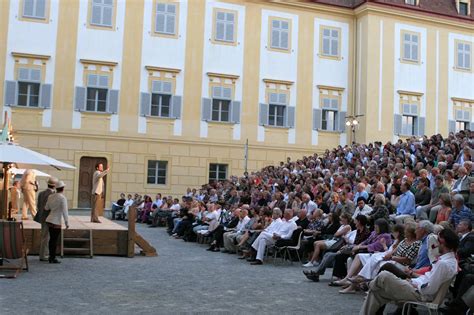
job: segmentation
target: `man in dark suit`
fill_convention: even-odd
[[[462,195],[464,198],[466,203],[468,201],[469,197],[470,184],[473,180],[473,178],[469,176],[467,169],[464,167],[459,167],[458,172],[458,180],[454,183],[453,187],[452,192],[453,195],[458,193]]]
[[[472,222],[469,220],[461,220],[456,229],[456,230],[460,236],[460,240],[459,247],[457,253],[458,257],[460,261],[460,266],[468,258],[474,253],[474,233],[472,230]]]
[[[49,228],[45,221],[51,211],[45,210],[45,206],[49,196],[55,193],[55,187],[57,180],[56,178],[50,177],[47,182],[47,189],[39,193],[38,197],[37,208],[37,212],[34,218],[35,221],[41,224],[40,249],[39,253],[39,257],[40,261],[48,261],[49,252],[48,248],[49,238]]]

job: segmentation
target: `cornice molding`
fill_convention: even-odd
[[[103,66],[114,67],[118,65],[118,63],[117,62],[105,61],[96,60],[84,59],[80,59],[80,61],[82,64],[91,65],[98,65]]]
[[[51,56],[47,55],[43,55],[26,53],[16,52],[12,52],[11,55],[15,58],[23,58],[30,59],[45,60],[49,60]]]

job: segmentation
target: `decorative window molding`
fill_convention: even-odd
[[[263,79],[263,81],[266,85],[267,89],[268,88],[272,85],[279,86],[284,86],[288,89],[291,88],[289,87],[295,83],[293,81],[289,81],[273,79]]]
[[[454,65],[454,69],[460,71],[464,71],[471,72],[472,70],[473,54],[472,50],[473,46],[471,42],[459,40],[456,39],[454,42],[455,48],[454,57],[455,55]]]
[[[18,19],[21,21],[24,21],[40,23],[49,23],[50,13],[50,0],[20,0]]]
[[[87,27],[89,28],[103,30],[109,30],[114,31],[116,28],[116,20],[117,0],[89,0],[87,22]]]
[[[213,8],[213,19],[212,36],[211,41],[215,44],[220,44],[236,46],[237,45],[238,15],[238,11],[225,9],[221,8]]]
[[[170,0],[153,0],[152,21],[152,29],[150,33],[152,36],[156,36],[170,38],[179,38],[179,6],[179,2]]]
[[[421,64],[421,33],[404,30],[401,30],[400,41],[400,61],[404,63],[417,64]]]
[[[276,17],[269,17],[268,30],[268,49],[273,51],[289,53],[291,52],[291,42],[292,38],[291,34],[292,30],[292,20],[284,18]]]
[[[324,58],[337,60],[341,60],[341,38],[342,28],[326,26],[320,25],[319,44],[319,57]]]
[[[145,69],[148,71],[150,76],[153,76],[155,72],[167,74],[169,74],[174,78],[175,78],[177,74],[181,72],[181,69],[171,68],[160,67],[154,66],[145,66]]]
[[[211,82],[216,80],[221,80],[221,79],[225,80],[227,79],[232,81],[232,83],[236,83],[234,82],[240,77],[239,75],[225,74],[219,73],[207,72],[208,77],[209,77]]]

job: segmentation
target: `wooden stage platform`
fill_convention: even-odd
[[[90,216],[69,215],[69,230],[63,230],[65,238],[75,237],[80,238],[85,232],[88,236],[91,230],[92,239],[93,255],[99,255],[122,256],[131,256],[128,249],[130,241],[128,228],[104,217],[100,217],[101,223],[90,223]],[[30,218],[27,220],[23,221],[26,242],[29,249],[29,254],[37,255],[39,253],[41,225]],[[132,253],[135,251],[132,248]]]

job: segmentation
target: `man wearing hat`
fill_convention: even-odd
[[[49,229],[46,223],[46,219],[49,215],[49,211],[44,209],[49,196],[55,193],[55,186],[57,182],[57,179],[53,177],[50,177],[47,182],[47,189],[39,193],[38,197],[37,208],[37,213],[33,220],[41,224],[41,228],[40,247],[39,255],[40,261],[47,261],[49,254],[48,246],[49,238]]]
[[[50,237],[49,244],[49,263],[60,263],[56,258],[56,254],[57,242],[61,232],[62,220],[63,217],[67,229],[69,228],[68,219],[68,207],[67,200],[63,193],[65,185],[61,180],[56,183],[56,193],[49,196],[45,206],[45,210],[51,210],[47,218],[46,217],[46,222],[49,228],[49,233]]]

